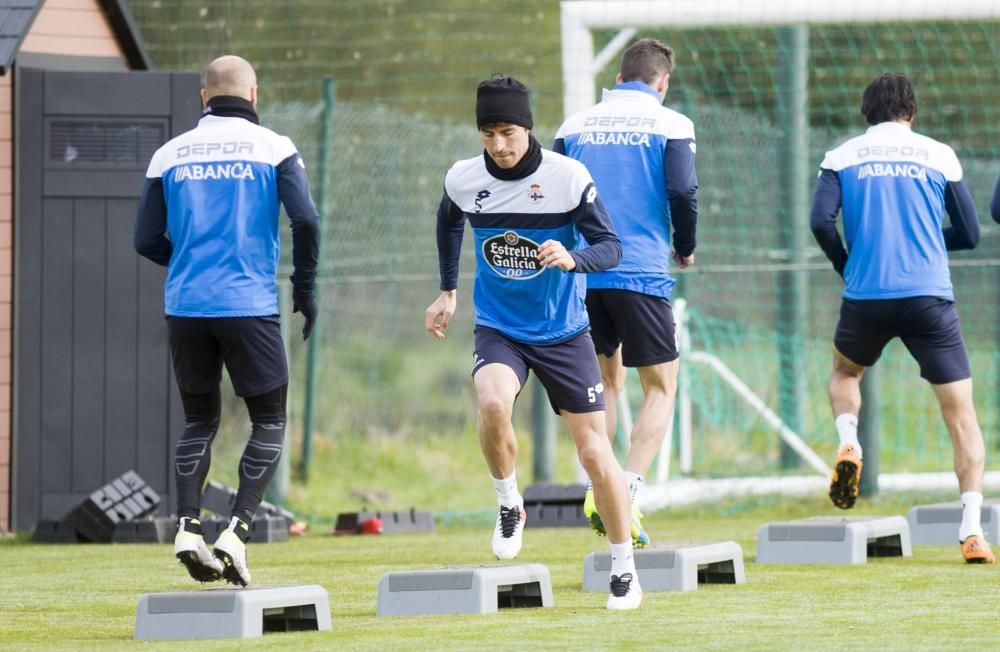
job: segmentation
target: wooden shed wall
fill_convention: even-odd
[[[12,385],[13,257],[13,230],[16,224],[14,215],[13,124],[12,78],[10,74],[0,77],[0,531],[10,529],[10,515],[12,415]],[[46,0],[21,46],[19,53],[29,53],[81,57],[117,57],[126,60],[107,18],[95,0]]]

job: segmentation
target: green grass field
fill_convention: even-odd
[[[645,519],[654,541],[736,539],[744,548],[747,584],[736,586],[708,585],[690,593],[648,593],[639,612],[611,613],[604,611],[605,595],[581,592],[582,561],[589,551],[604,549],[606,542],[584,529],[527,529],[520,561],[545,563],[551,571],[555,602],[553,609],[517,609],[484,616],[380,618],[375,617],[376,584],[384,572],[462,564],[495,564],[489,553],[490,525],[480,516],[439,528],[435,535],[329,537],[318,531],[289,543],[253,546],[249,557],[256,584],[318,583],[328,590],[332,608],[333,632],[267,635],[263,640],[239,642],[239,648],[271,647],[350,650],[531,649],[586,650],[615,649],[994,649],[1000,646],[1000,568],[963,565],[957,547],[916,547],[912,559],[876,559],[863,566],[759,566],[753,563],[756,530],[765,521],[833,513],[824,497],[809,500],[763,499],[751,504],[716,505],[655,513]],[[196,588],[172,557],[169,545],[38,545],[12,539],[0,543],[0,646],[15,649],[126,649],[139,645],[131,640],[136,602],[142,593]],[[859,503],[859,514],[902,514],[911,505],[930,497],[887,498]],[[182,649],[235,649],[231,641],[182,643]],[[144,644],[175,650],[176,642]]]

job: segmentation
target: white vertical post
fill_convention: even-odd
[[[626,454],[630,448],[630,439],[634,424],[632,415],[628,398],[627,388],[628,382],[618,396],[617,401],[617,421],[625,437],[625,450]]]
[[[678,408],[678,401],[681,400],[680,390],[682,386],[680,380],[680,370],[684,368],[682,359],[679,364],[678,381],[678,390],[675,394],[675,400],[668,418],[666,431],[657,460],[656,477],[656,483],[661,484],[669,481],[669,471],[671,462],[674,425],[674,418]],[[675,340],[678,352],[683,354],[683,348],[686,344],[684,337],[684,327],[686,316],[686,299],[678,298],[674,303],[673,311],[675,322]]]
[[[594,52],[593,38],[589,27],[583,23],[573,2],[561,2],[561,43],[563,67],[564,102],[564,113],[566,117],[593,105],[596,92],[596,87],[593,74]]]
[[[669,471],[672,453],[673,423],[677,402],[671,411],[668,419],[666,432],[657,460],[656,474],[655,476],[657,485],[669,481]]]
[[[595,76],[601,73],[606,65],[623,49],[628,42],[637,32],[636,28],[629,27],[623,29],[595,56],[591,65],[591,77]]]
[[[678,349],[681,354],[678,377],[677,408],[679,415],[679,465],[682,474],[689,474],[692,469],[692,415],[687,366],[683,358],[683,352],[690,352],[690,338],[687,328],[687,324],[689,317],[686,311],[686,301],[682,299],[677,299],[674,311],[678,342]]]

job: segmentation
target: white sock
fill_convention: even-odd
[[[509,477],[501,479],[492,478],[496,491],[499,505],[504,507],[523,506],[523,500],[517,488],[516,470]]]
[[[643,477],[631,471],[625,471],[626,480],[627,480],[630,499],[633,505],[637,503],[638,499],[639,493],[644,483]]]
[[[635,578],[636,574],[635,564],[633,554],[633,545],[631,539],[619,544],[610,543],[611,555],[611,575],[620,576],[626,573],[631,573]]]
[[[849,413],[845,413],[835,417],[835,426],[840,439],[840,446],[847,444],[851,444],[857,447],[860,457],[863,457],[863,453],[857,437],[858,421],[857,416]]]
[[[959,533],[959,541],[965,541],[969,536],[976,535],[983,536],[981,524],[981,509],[983,501],[982,492],[969,492],[961,493],[961,501],[963,505],[963,513]]]

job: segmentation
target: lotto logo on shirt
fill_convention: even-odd
[[[523,237],[513,231],[507,231],[486,239],[482,245],[482,252],[484,260],[494,272],[503,277],[515,280],[526,280],[537,276],[544,270],[538,262],[538,244],[531,240]]]

